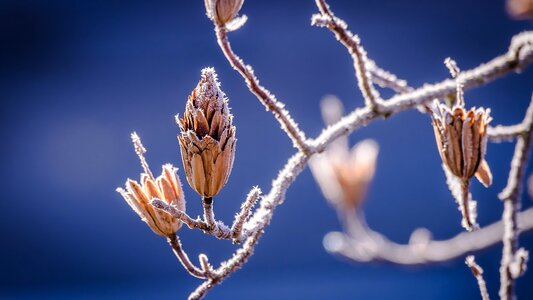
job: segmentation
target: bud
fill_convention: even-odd
[[[132,133],[132,138],[137,153],[145,172],[141,174],[141,183],[130,179],[126,180],[126,189],[117,188],[117,192],[119,192],[130,206],[155,233],[162,236],[166,236],[173,235],[182,225],[180,220],[161,210],[155,209],[150,203],[155,198],[162,200],[182,211],[185,211],[185,200],[180,181],[176,173],[178,169],[169,164],[165,164],[162,168],[162,172],[159,177],[154,178],[145,160],[143,155],[146,151],[142,145],[140,140],[136,133]]]
[[[215,24],[222,26],[232,21],[236,17],[242,6],[244,0],[204,0],[205,3],[207,15]]]
[[[487,163],[484,159],[486,150],[487,138],[487,128],[488,124],[492,119],[490,116],[490,109],[478,108],[473,108],[468,111],[465,110],[462,102],[451,109],[447,106],[440,103],[436,100],[433,104],[432,111],[433,127],[440,156],[443,162],[451,173],[464,181],[468,181],[474,175],[484,186],[488,187],[492,182],[492,175],[489,167]]]
[[[175,117],[182,133],[178,136],[180,145],[182,160],[189,185],[203,198],[211,198],[218,194],[229,178],[233,164],[235,153],[235,128],[232,124],[233,116],[229,113],[228,101],[221,89],[214,68],[206,68],[202,70],[201,80],[188,98],[183,118]]]
[[[372,140],[363,140],[354,146],[350,152],[346,151],[337,151],[333,148],[327,150],[323,153],[314,157],[310,162],[310,168],[326,199],[336,206],[340,206],[346,209],[356,209],[361,205],[365,197],[369,185],[374,175],[379,148],[376,142]]]

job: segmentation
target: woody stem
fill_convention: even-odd
[[[176,256],[187,271],[193,276],[199,278],[204,279],[207,277],[202,270],[193,265],[188,256],[184,251],[178,236],[174,234],[167,236],[168,242]]]
[[[203,197],[202,199],[202,203],[204,211],[204,221],[208,226],[211,229],[215,227],[215,220],[213,208],[213,198],[211,197]]]
[[[472,222],[470,214],[469,203],[469,180],[467,179],[461,179],[461,193],[462,191],[461,203],[460,205],[463,217],[463,221],[465,226],[468,231],[470,231],[474,230],[473,222]]]

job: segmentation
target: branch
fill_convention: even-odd
[[[514,37],[508,52],[472,69],[461,72],[459,76],[464,84],[464,89],[471,89],[496,79],[511,72],[525,69],[533,60],[533,31],[520,33]],[[455,80],[447,79],[438,83],[425,85],[410,92],[394,96],[383,102],[382,111],[388,114],[392,114],[407,110],[429,102],[436,98],[445,98],[452,95],[456,92],[456,85]],[[311,148],[318,152],[323,151],[328,144],[339,137],[349,133],[375,119],[380,116],[367,107],[357,109],[350,114],[344,117],[338,122],[325,129],[316,139],[309,141]]]
[[[372,84],[371,75],[368,69],[368,60],[366,52],[360,43],[360,38],[349,31],[346,23],[342,20],[336,17],[330,9],[325,0],[316,0],[316,4],[320,11],[320,14],[313,15],[311,24],[317,26],[326,27],[334,33],[338,41],[342,43],[348,50],[354,62],[354,67],[359,88],[360,89],[365,100],[365,105],[371,108],[373,111],[380,112],[381,100],[379,94]]]
[[[409,244],[398,244],[388,239],[384,236],[363,225],[364,232],[356,237],[340,232],[330,232],[324,238],[324,245],[327,251],[353,261],[359,262],[382,261],[400,265],[416,265],[445,262],[479,250],[487,248],[500,242],[504,229],[503,221],[499,221],[472,232],[462,232],[450,239],[438,241],[431,240],[429,231],[425,229],[417,229],[411,236]],[[533,207],[517,214],[520,232],[524,232],[533,230]],[[364,223],[360,220],[356,220],[360,225]],[[359,236],[369,237],[363,239]]]
[[[185,224],[191,229],[201,229],[204,233],[212,235],[220,239],[232,239],[234,243],[239,243],[253,233],[254,228],[248,228],[243,231],[244,223],[249,216],[252,208],[259,196],[261,192],[258,187],[254,187],[250,192],[241,207],[241,211],[236,217],[231,229],[221,221],[215,220],[212,204],[207,204],[203,200],[204,212],[204,220],[198,219],[193,219],[184,212],[169,204],[159,199],[153,199],[151,205],[157,209],[165,211]]]
[[[167,236],[167,240],[169,244],[172,248],[176,256],[187,271],[194,277],[203,279],[207,277],[205,272],[196,267],[189,259],[187,255],[182,248],[182,246],[178,236],[174,234],[175,235]]]
[[[260,207],[255,212],[248,222],[251,227],[255,229],[246,240],[241,248],[234,253],[233,257],[226,261],[221,263],[220,267],[213,271],[214,276],[197,287],[197,289],[189,296],[189,300],[193,300],[202,299],[209,290],[221,282],[242,266],[253,253],[255,247],[259,239],[270,222],[275,208],[283,202],[287,190],[301,172],[305,167],[309,157],[299,151],[289,159],[284,167],[273,182],[271,190],[266,196],[262,198]]]
[[[221,275],[216,281],[210,280],[201,284],[189,299],[201,299],[213,286],[226,278],[232,271],[241,267],[252,253],[258,239],[268,225],[274,213],[274,209],[284,201],[287,190],[306,165],[311,155],[322,151],[331,143],[339,137],[348,134],[380,116],[368,107],[357,109],[326,129],[314,140],[308,141],[308,152],[298,152],[291,157],[273,182],[271,190],[260,202],[260,206],[244,226],[250,233],[242,248],[238,250],[232,259],[221,264],[217,272]],[[533,60],[533,47],[512,47],[509,52],[475,68],[461,73],[464,79],[465,88],[472,88],[495,79],[510,72],[523,69]],[[443,98],[455,92],[455,81],[448,79],[436,84],[424,86],[407,93],[390,98],[383,106],[389,113],[396,113],[412,108],[430,101],[435,98]],[[240,64],[230,61],[237,57],[225,47],[229,47],[224,31],[217,30],[217,35],[224,32],[224,36],[218,36],[219,43],[230,62],[243,67],[241,59],[237,60]],[[487,237],[477,245],[473,245],[470,249],[475,250],[490,246],[499,240],[492,241]],[[452,250],[461,249],[470,240],[464,238],[459,241],[464,244],[454,245]],[[527,40],[519,39],[525,43],[533,43],[533,35],[529,34]],[[482,237],[481,234],[486,231],[482,229],[474,233],[467,233]],[[533,212],[529,217],[533,220]],[[226,271],[221,272],[220,267]],[[478,245],[483,247],[476,249]],[[533,227],[532,223],[529,227]]]
[[[482,298],[482,300],[490,300],[490,298],[487,289],[486,283],[483,277],[483,270],[475,261],[475,259],[473,255],[471,255],[466,258],[465,262],[466,264],[471,270],[478,283],[478,284]]]
[[[214,221],[214,225],[210,226],[204,221],[198,218],[197,219],[193,219],[184,212],[179,210],[175,207],[164,202],[158,199],[152,199],[151,205],[158,209],[165,211],[185,224],[191,229],[195,228],[203,231],[204,233],[212,235],[220,239],[231,239],[231,232],[229,228],[223,222],[219,221]]]
[[[304,152],[308,152],[308,147],[305,135],[298,127],[297,123],[292,118],[282,102],[278,101],[274,95],[268,90],[266,88],[259,84],[259,80],[255,77],[253,69],[250,65],[246,65],[243,60],[234,53],[227,36],[227,29],[216,25],[215,30],[218,43],[227,59],[233,68],[242,76],[251,92],[252,92],[265,107],[267,111],[272,111],[275,117],[281,125],[281,127],[287,134],[292,141],[294,146]]]
[[[367,62],[367,67],[371,75],[371,80],[375,83],[384,88],[387,87],[400,94],[407,93],[415,90],[407,84],[407,81],[400,79],[395,75],[385,70],[380,68],[374,61],[369,59]]]
[[[252,207],[253,207],[260,195],[262,191],[258,187],[254,187],[249,193],[246,199],[241,206],[241,210],[236,216],[231,230],[234,241],[240,241],[242,233],[244,223],[248,218],[251,212]]]
[[[211,197],[207,198],[204,197],[202,200],[202,204],[204,213],[204,221],[205,223],[210,229],[215,227],[215,219],[213,205],[213,200]]]
[[[307,141],[304,134],[284,108],[284,104],[278,101],[267,89],[260,85],[253,73],[253,69],[242,61],[233,51],[229,42],[226,29],[216,25],[217,41],[224,54],[234,69],[240,73],[249,88],[266,108],[272,112],[299,151],[291,157],[273,182],[271,190],[265,197],[261,198],[260,206],[243,226],[243,233],[249,233],[242,247],[236,251],[232,258],[222,263],[218,268],[211,271],[212,275],[209,279],[205,281],[191,294],[189,299],[200,299],[215,285],[221,282],[233,272],[242,266],[252,254],[257,242],[272,219],[275,208],[284,201],[287,190],[305,167],[311,155],[322,151],[337,138],[351,132],[384,114],[390,114],[399,112],[422,105],[435,98],[443,98],[455,92],[455,81],[445,80],[439,83],[422,87],[391,98],[379,106],[379,113],[371,100],[366,100],[370,106],[358,109],[323,131],[315,140]],[[522,34],[512,45],[508,53],[474,69],[461,73],[461,79],[467,89],[475,87],[511,72],[525,68],[533,59],[533,37],[527,34]],[[365,85],[362,90],[372,96],[372,86],[369,82],[364,58],[360,52],[358,57],[361,65],[355,67],[363,76],[359,83]],[[385,76],[385,84],[395,83],[397,81]],[[168,207],[160,207],[170,212],[173,211]],[[473,234],[479,234],[487,231],[481,230]],[[229,229],[225,232],[231,233]]]
[[[501,125],[493,127],[488,128],[487,136],[491,142],[495,142],[512,141],[518,136],[524,133],[525,131],[523,124],[515,124],[517,125],[503,126]]]
[[[514,279],[516,279],[523,271],[513,272],[513,265],[519,258],[517,257],[519,232],[518,229],[518,216],[521,206],[520,200],[521,198],[522,184],[524,180],[525,173],[533,132],[533,95],[522,124],[527,131],[518,137],[512,161],[507,185],[503,191],[499,194],[499,198],[504,202],[504,211],[502,216],[502,220],[504,225],[503,240],[503,250],[500,271],[501,284],[499,294],[501,299],[508,300],[514,299]],[[525,250],[520,251],[525,253]]]

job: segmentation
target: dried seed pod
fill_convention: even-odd
[[[162,168],[162,172],[159,177],[154,178],[144,157],[146,151],[142,145],[138,136],[133,132],[132,139],[137,153],[141,161],[145,173],[141,173],[141,182],[129,179],[126,182],[126,189],[118,188],[117,190],[123,197],[130,206],[155,233],[162,236],[169,236],[174,234],[182,226],[181,221],[175,218],[162,210],[158,210],[151,206],[151,201],[155,198],[160,199],[182,211],[185,211],[185,201],[184,196],[179,178],[176,173],[178,169],[169,164],[165,164]]]
[[[218,194],[229,178],[233,164],[235,152],[235,128],[232,124],[233,117],[230,113],[225,94],[221,91],[217,76],[213,68],[204,68],[202,72],[201,79],[188,99],[183,118],[175,117],[182,132],[178,136],[182,159],[188,183],[202,198],[211,198]]]
[[[432,108],[433,112],[432,117],[436,141],[443,163],[447,166],[451,173],[464,181],[468,181],[474,174],[480,182],[485,186],[489,186],[492,182],[492,176],[488,165],[484,159],[486,150],[487,138],[487,128],[488,124],[492,119],[490,116],[490,109],[478,108],[473,108],[468,111],[464,109],[463,105],[456,105],[451,109],[445,105],[435,101]]]
[[[205,4],[207,15],[216,25],[223,26],[232,21],[236,17],[242,6],[244,0],[204,0]]]

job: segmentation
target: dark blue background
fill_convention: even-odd
[[[234,112],[238,139],[236,161],[230,181],[215,202],[217,215],[228,224],[252,185],[259,185],[265,190],[294,150],[278,124],[246,89],[240,76],[229,67],[216,44],[212,25],[204,15],[203,1],[37,1],[16,0],[0,2],[1,151],[0,250],[0,298],[87,299],[184,298],[200,282],[191,278],[179,265],[163,239],[151,233],[114,190],[128,177],[137,178],[140,168],[128,137],[136,129],[148,150],[148,159],[155,172],[164,161],[181,166],[173,116],[184,109],[186,98],[196,84],[202,67],[215,66]],[[477,284],[461,259],[435,266],[403,268],[384,264],[351,264],[327,254],[322,247],[322,238],[328,231],[340,229],[335,214],[326,204],[307,169],[290,188],[286,202],[279,208],[249,263],[210,294],[209,299],[478,299]],[[370,57],[416,86],[449,77],[442,61],[449,55],[465,70],[505,52],[513,34],[531,27],[530,23],[511,20],[505,13],[503,1],[351,1],[331,0],[332,8],[360,35]],[[327,30],[309,27],[311,15],[316,12],[314,1],[246,1],[242,11],[250,17],[244,28],[230,35],[235,50],[255,67],[258,76],[287,106],[308,135],[316,136],[322,127],[318,103],[323,94],[338,94],[350,110],[362,104],[349,55]],[[369,125],[351,136],[352,142],[371,136],[381,144],[377,173],[365,206],[370,225],[398,242],[405,242],[414,228],[427,226],[437,239],[448,238],[461,231],[457,208],[446,186],[428,117],[414,110]],[[532,69],[519,76],[513,74],[488,86],[466,93],[468,105],[492,107],[495,125],[520,122],[532,93]],[[513,143],[490,144],[487,158],[493,171],[495,184],[487,190],[475,182],[471,189],[479,202],[479,221],[483,226],[500,218],[502,206],[496,195],[505,185]],[[191,258],[204,251],[217,264],[236,248],[229,243],[184,228],[179,232]],[[498,298],[500,250],[500,245],[478,253],[492,297]],[[533,270],[517,281],[520,299],[531,299]],[[189,214],[200,214],[200,199],[185,185]],[[522,234],[521,243],[533,250],[533,234]],[[524,205],[529,208],[531,201],[524,195]]]

